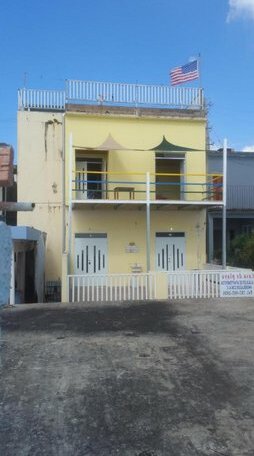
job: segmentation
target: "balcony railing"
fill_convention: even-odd
[[[65,90],[53,90],[21,89],[18,92],[18,106],[19,110],[31,109],[46,110],[64,110],[66,103],[75,104],[93,104],[117,106],[122,105],[136,107],[156,107],[176,109],[200,110],[204,108],[204,103],[203,90],[200,88],[172,87],[165,85],[155,85],[135,84],[104,82],[89,81],[67,80]]]
[[[164,173],[141,173],[136,172],[128,173],[124,173],[116,171],[112,172],[87,171],[77,171],[73,173],[72,186],[72,200],[82,202],[92,202],[96,200],[130,202],[154,201],[160,202],[175,201],[222,201],[222,182],[214,184],[214,175],[196,174]]]

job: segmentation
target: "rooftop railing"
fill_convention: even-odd
[[[119,104],[135,106],[153,106],[186,109],[203,109],[203,91],[199,88],[194,88],[172,87],[165,85],[156,85],[134,84],[121,83],[101,82],[90,81],[68,80],[66,84],[67,92],[67,99],[69,103],[74,103],[78,102],[91,103],[108,104],[112,105]]]
[[[21,110],[30,110],[28,109],[35,110],[64,110],[65,106],[65,102],[66,96],[65,91],[57,90],[47,90],[27,89],[26,88],[18,90],[18,109]]]
[[[180,109],[199,110],[204,109],[204,104],[203,89],[199,88],[183,87],[172,87],[165,85],[157,85],[135,84],[104,82],[89,81],[67,80],[65,90],[51,90],[31,89],[23,88],[18,91],[18,110],[32,109],[37,110],[64,110],[67,103],[72,104],[83,104],[119,106],[121,105],[133,107],[153,107],[175,109]]]

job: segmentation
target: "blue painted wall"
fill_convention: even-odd
[[[11,262],[12,246],[11,231],[9,227],[4,223],[0,221],[0,306],[4,305],[8,303],[10,290],[11,268]]]

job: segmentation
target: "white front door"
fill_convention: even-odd
[[[75,234],[75,274],[107,274],[107,235],[103,233],[97,233],[93,234],[87,233],[81,234]]]
[[[156,235],[156,270],[163,271],[174,271],[181,270],[185,269],[185,237],[184,233],[158,232]]]

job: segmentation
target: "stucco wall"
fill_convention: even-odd
[[[62,149],[63,117],[61,113],[31,112],[18,112],[18,200],[35,202],[36,206],[34,212],[18,213],[18,224],[34,226],[47,234],[46,251],[46,280],[56,280],[61,276],[62,206]],[[148,149],[158,145],[164,136],[169,141],[175,144],[202,150],[198,152],[187,152],[185,171],[189,173],[205,173],[206,168],[205,157],[205,121],[201,119],[151,118],[104,116],[68,114],[66,116],[65,140],[66,156],[65,174],[66,178],[66,192],[68,196],[69,150],[69,135],[73,134],[73,150],[99,146],[111,134],[115,140],[129,150],[125,151],[111,151],[108,155],[108,169],[112,171],[155,172],[155,152],[133,149]],[[130,210],[120,209],[116,210],[99,207],[96,211],[77,209],[72,212],[73,224],[72,229],[74,242],[74,234],[80,232],[104,232],[108,233],[109,257],[109,272],[130,272],[130,266],[135,263],[141,264],[143,269],[146,270],[146,244],[145,211],[137,208]],[[155,264],[154,251],[156,231],[184,231],[186,235],[186,268],[199,268],[205,261],[205,233],[204,226],[205,220],[204,211],[151,211],[151,269]],[[127,254],[125,248],[130,241],[140,245],[138,254]],[[203,182],[205,177],[194,177],[193,180]],[[75,156],[72,152],[73,170],[75,166]],[[134,176],[129,175],[129,180],[135,180]]]
[[[146,215],[145,211],[120,209],[116,210],[112,209],[98,209],[93,211],[81,210],[75,211],[73,222],[72,264],[74,264],[74,255],[75,251],[74,238],[75,233],[107,233],[108,245],[108,273],[130,273],[132,265],[136,263],[141,265],[143,271],[146,271]],[[186,248],[186,269],[201,268],[205,263],[205,211],[174,211],[170,210],[168,211],[151,211],[151,269],[155,271],[155,233],[160,231],[171,232],[185,232]],[[138,253],[126,253],[126,247],[131,241],[135,243],[138,249]]]
[[[23,225],[28,225],[47,233],[46,250],[46,280],[50,279],[53,280],[61,277],[61,244],[62,234],[61,217],[62,183],[61,179],[62,173],[62,127],[63,115],[57,113],[20,111],[18,114],[18,200],[24,202],[34,202],[36,205],[33,212],[18,212],[18,224]]]
[[[139,172],[155,172],[155,152],[146,150],[152,148],[160,144],[164,135],[169,142],[178,145],[193,148],[194,152],[186,152],[185,172],[192,174],[206,174],[205,134],[205,120],[201,119],[159,118],[161,117],[147,118],[141,118],[137,116],[127,117],[82,115],[73,113],[67,113],[65,135],[67,160],[66,165],[66,194],[68,199],[68,190],[69,168],[68,161],[70,153],[69,143],[70,133],[72,133],[73,142],[72,163],[73,171],[75,168],[75,156],[74,151],[80,148],[93,147],[98,146],[105,141],[109,134],[127,150],[109,152],[108,159],[108,171],[119,171],[124,172],[128,171]],[[189,176],[187,182],[205,182],[205,176]],[[202,195],[195,195],[187,194],[186,199],[200,199]],[[137,180],[137,176],[128,176],[128,181]],[[143,180],[140,176],[138,180]]]
[[[110,151],[107,158],[108,171],[134,172],[155,172],[155,152],[146,150],[157,146],[165,136],[168,141],[174,144],[201,150],[186,153],[185,172],[193,174],[204,174],[206,170],[205,137],[205,119],[153,118],[125,117],[84,115],[71,113],[67,113],[65,134],[67,160],[66,165],[66,192],[68,196],[68,187],[69,157],[70,153],[69,138],[71,133],[73,142],[72,157],[72,165],[75,169],[75,150],[98,146],[105,141],[109,134],[127,150]],[[146,271],[146,219],[145,212],[136,208],[131,210],[121,209],[105,209],[101,206],[95,210],[74,209],[72,218],[73,222],[72,227],[73,238],[72,253],[74,253],[74,237],[75,233],[89,232],[94,233],[99,232],[108,233],[108,261],[110,273],[121,272],[130,272],[132,264],[137,263],[141,265],[143,270]],[[186,238],[186,268],[201,268],[205,262],[205,211],[186,210],[176,211],[171,209],[163,211],[151,211],[151,269],[155,269],[155,232],[160,231],[177,231],[185,232]],[[125,253],[125,247],[130,242],[134,242],[138,247],[139,253]],[[143,180],[142,178],[130,174],[121,178],[128,181]],[[205,182],[205,176],[188,177],[190,181]],[[187,195],[185,199],[201,199],[201,195]],[[91,155],[96,152],[88,151]]]

